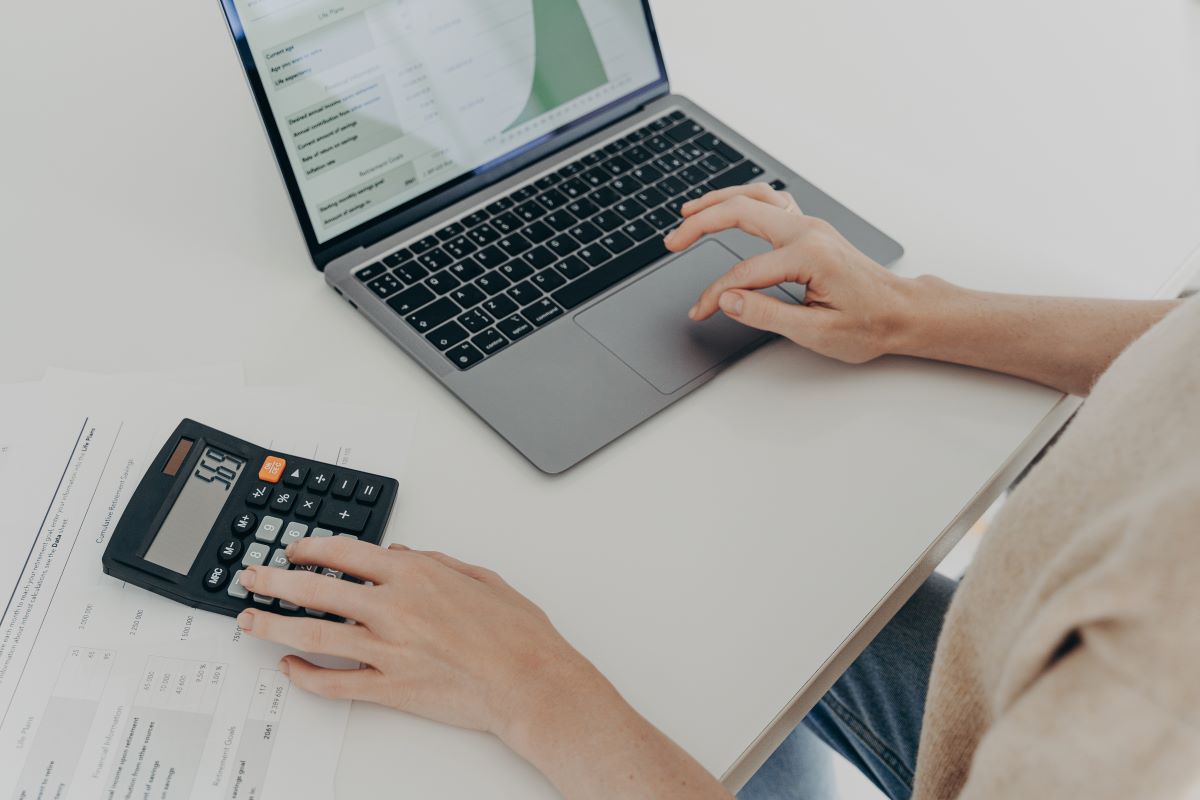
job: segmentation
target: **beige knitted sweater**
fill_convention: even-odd
[[[919,799],[1082,798],[1089,800],[1200,797],[1200,297],[1181,306],[1122,355],[1102,379],[1065,435],[1014,493],[994,525],[949,610],[937,650],[923,724],[914,797]]]

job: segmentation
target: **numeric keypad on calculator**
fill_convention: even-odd
[[[681,222],[680,206],[706,192],[751,182],[763,175],[764,169],[678,109],[585,154],[409,246],[355,272],[356,277],[462,371],[470,368],[667,255],[663,236]]]
[[[269,456],[260,470],[257,481],[250,484],[238,509],[228,524],[229,535],[210,556],[212,565],[204,575],[203,586],[211,592],[221,591],[251,606],[320,617],[327,616],[315,610],[301,609],[293,604],[247,591],[239,581],[246,568],[254,566],[284,569],[293,568],[286,555],[288,546],[307,537],[318,538],[341,536],[358,539],[370,526],[373,512],[385,489],[382,482],[353,470],[329,467],[320,464],[288,463],[279,456]],[[334,570],[305,566],[309,570],[337,579],[344,577]]]

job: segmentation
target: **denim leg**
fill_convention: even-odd
[[[738,800],[828,800],[837,796],[831,750],[807,727],[800,725],[787,738],[737,795]]]
[[[934,573],[844,673],[809,714],[801,725],[853,764],[892,800],[908,800],[911,794],[926,694],[938,637],[957,582]],[[740,800],[805,800],[834,797],[828,769],[812,771],[816,758],[811,740],[791,735],[740,793]]]

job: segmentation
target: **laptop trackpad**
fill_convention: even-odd
[[[719,312],[707,321],[699,323],[689,320],[686,313],[704,289],[742,259],[718,242],[709,240],[655,270],[628,287],[576,317],[577,323],[619,358],[664,394],[672,394],[703,374],[763,341],[768,335],[735,322]],[[793,304],[794,299],[778,289],[769,289],[766,293]]]

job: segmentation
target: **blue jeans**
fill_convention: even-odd
[[[738,795],[739,800],[825,800],[836,797],[829,748],[846,758],[892,800],[908,800],[911,795],[924,706],[932,664],[942,623],[958,583],[936,573],[923,585],[854,662]]]

